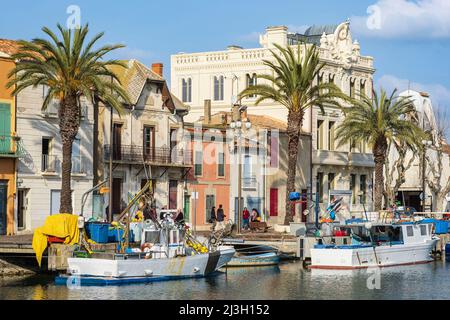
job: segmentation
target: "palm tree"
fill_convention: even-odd
[[[381,88],[381,96],[374,92],[372,98],[362,95],[353,101],[353,107],[349,108],[342,108],[345,114],[345,118],[341,125],[337,128],[336,134],[338,142],[338,146],[351,142],[358,143],[364,142],[369,144],[372,148],[375,165],[375,183],[374,190],[375,194],[374,207],[376,211],[381,211],[384,192],[384,169],[389,145],[392,143],[402,144],[413,148],[418,146],[417,141],[422,141],[423,133],[422,131],[411,118],[415,113],[415,109],[411,101],[410,97],[397,97],[395,89],[390,96]]]
[[[41,30],[51,39],[34,38],[31,42],[25,41],[19,41],[20,51],[11,57],[19,62],[9,75],[11,80],[7,83],[8,88],[15,87],[13,94],[16,95],[28,87],[36,87],[42,85],[48,87],[48,92],[43,102],[42,109],[46,109],[51,101],[55,99],[59,101],[59,108],[58,113],[63,155],[60,212],[65,213],[73,213],[71,189],[72,153],[72,145],[80,127],[81,111],[81,98],[83,97],[92,102],[98,100],[122,113],[122,102],[130,101],[126,92],[121,88],[119,79],[108,68],[115,65],[124,66],[122,62],[115,60],[103,60],[105,56],[112,51],[124,47],[120,45],[108,45],[97,49],[93,49],[98,40],[103,37],[103,33],[99,33],[87,43],[86,38],[89,30],[87,25],[75,30],[66,29],[58,24],[61,40],[56,34],[46,27]]]
[[[275,44],[279,52],[271,51],[275,61],[263,60],[264,65],[271,69],[274,75],[262,74],[256,77],[264,80],[268,83],[251,86],[241,92],[240,98],[257,95],[256,106],[264,101],[272,101],[280,104],[287,108],[288,112],[287,126],[288,144],[288,164],[285,225],[293,221],[292,213],[292,204],[289,198],[289,194],[295,191],[295,182],[301,132],[306,110],[314,106],[320,107],[322,111],[325,104],[336,106],[340,106],[338,98],[346,99],[346,97],[337,86],[332,83],[322,83],[318,81],[320,72],[325,64],[319,61],[319,53],[315,45],[305,46],[298,45],[296,52],[289,46],[285,48]]]

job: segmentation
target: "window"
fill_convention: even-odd
[[[352,204],[356,204],[356,176],[355,174],[351,174],[350,179],[350,189],[352,192]]]
[[[352,139],[350,141],[350,152],[354,153],[358,153],[361,152],[361,142],[357,143]]]
[[[360,94],[362,97],[366,95],[366,81],[362,80],[361,79],[360,88]]]
[[[317,149],[319,150],[323,150],[324,148],[323,134],[324,126],[324,121],[322,120],[318,120],[317,127]]]
[[[350,80],[350,97],[353,98],[355,97],[355,80],[353,79],[354,80]]]
[[[270,163],[270,167],[273,168],[277,168],[279,163],[279,137],[276,135],[272,134],[272,132],[268,132],[268,146]]]
[[[427,236],[428,232],[427,234],[427,226],[425,225],[420,225],[421,232],[421,236]]]
[[[72,149],[72,172],[75,173],[82,173],[83,171],[82,165],[81,150],[80,152],[81,145],[81,141],[79,138],[75,138],[73,142]]]
[[[247,155],[244,156],[243,174],[244,179],[250,179],[252,176],[252,165],[251,167],[252,161],[252,156],[247,154]]]
[[[203,162],[203,152],[201,151],[196,151],[195,154],[194,171],[194,175],[197,176],[202,176],[203,172],[202,168]]]
[[[218,158],[219,156],[218,163],[218,176],[220,177],[224,177],[225,175],[225,154],[223,153],[218,153]]]
[[[174,128],[173,128],[171,129],[170,130],[170,138],[169,136],[170,142],[170,154],[171,160],[172,162],[176,162],[179,160],[177,156],[178,156],[177,148],[176,148],[178,143],[177,138],[177,132],[178,130]]]
[[[145,126],[144,129],[143,144],[144,152],[144,156],[145,160],[149,161],[153,161],[155,156],[155,127],[151,126]]]
[[[222,76],[218,76],[220,77],[215,76],[214,79],[214,100],[217,101],[222,101],[224,98],[224,77]]]
[[[334,85],[335,81],[335,76],[331,74],[329,74],[329,83],[333,83]]]
[[[208,194],[210,195],[206,195],[206,200],[205,198],[206,204],[206,210],[205,219],[205,223],[209,223],[211,216],[211,212],[213,207],[216,207],[216,204],[215,195],[214,195]],[[217,207],[216,210],[217,212]]]
[[[54,172],[56,168],[55,167],[55,163],[54,158],[52,155],[52,138],[48,138],[44,137],[42,139],[42,162],[41,171],[44,172]]]
[[[408,237],[412,237],[414,236],[413,227],[411,226],[407,226],[407,235]]]
[[[335,150],[335,122],[331,122],[330,120],[328,128],[328,148],[329,146],[328,150],[333,151]]]
[[[246,75],[246,86],[247,88],[258,85],[257,84],[257,75],[255,73],[251,75],[249,74]],[[248,96],[251,98],[255,97],[257,95],[250,95],[252,96]]]
[[[335,173],[329,173],[328,176],[328,190],[331,191],[335,189]]]
[[[182,82],[182,101],[185,102],[192,102],[192,79],[190,78],[184,79],[183,77]]]
[[[360,197],[360,204],[366,204],[367,202],[367,176],[365,175],[361,175],[360,178],[360,191],[362,194]]]
[[[323,203],[324,190],[323,189],[323,182],[324,174],[321,172],[320,171],[317,175],[317,191],[319,195],[319,203]]]

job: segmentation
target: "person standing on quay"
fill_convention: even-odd
[[[243,229],[247,230],[248,228],[249,230],[249,223],[250,213],[246,206],[243,211]]]

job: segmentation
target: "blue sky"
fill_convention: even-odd
[[[24,2],[10,1],[3,4],[4,15],[0,21],[0,38],[19,39],[29,39],[42,35],[40,28],[45,26],[55,27],[57,22],[65,24],[68,17],[66,10],[69,5],[78,5],[81,9],[81,23],[89,22],[93,32],[105,31],[104,43],[124,43],[128,46],[116,55],[120,58],[136,58],[147,64],[162,61],[165,65],[165,75],[170,82],[169,71],[170,55],[179,52],[193,52],[224,49],[227,45],[236,44],[246,47],[258,47],[258,36],[268,25],[286,25],[292,30],[301,30],[313,24],[335,24],[351,18],[353,37],[359,40],[363,54],[374,56],[377,70],[376,83],[390,89],[397,86],[401,91],[410,85],[414,89],[430,92],[436,105],[450,109],[450,1],[446,0],[296,0],[226,0],[157,1],[149,0],[108,1],[104,0],[87,1],[83,0],[41,0]],[[367,20],[369,16],[377,23],[375,28],[367,28]]]

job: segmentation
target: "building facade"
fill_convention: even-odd
[[[19,159],[17,189],[18,202],[17,215],[24,222],[20,229],[26,232],[31,231],[44,224],[46,217],[59,213],[62,177],[62,144],[59,129],[59,120],[58,115],[59,101],[53,101],[46,110],[41,110],[47,89],[44,85],[35,88],[29,87],[17,95],[17,131],[23,142],[24,155]],[[94,138],[93,132],[94,122],[92,104],[82,99],[82,117],[78,134],[73,144],[72,151],[72,173],[71,180],[73,208],[75,214],[80,214],[82,209],[82,195],[93,187],[93,147],[92,142]],[[92,211],[92,202],[88,201],[84,208],[85,217],[90,218]]]
[[[15,216],[16,197],[17,193],[16,186],[16,176],[17,160],[20,155],[21,148],[20,139],[17,134],[16,123],[16,100],[12,93],[12,89],[7,89],[6,85],[9,81],[8,75],[15,66],[15,62],[9,56],[17,51],[17,46],[14,41],[4,40],[0,40],[0,235],[11,235],[15,233],[18,227],[22,227],[23,220],[17,220]]]
[[[118,76],[124,89],[128,92],[132,105],[124,105],[123,115],[119,115],[115,110],[112,116],[112,145],[111,141],[111,108],[102,105],[98,105],[99,133],[95,143],[96,157],[98,165],[96,169],[96,182],[109,178],[109,164],[111,155],[113,164],[113,187],[109,194],[113,197],[112,214],[119,215],[127,205],[132,197],[151,179],[153,188],[152,192],[155,200],[153,204],[156,208],[183,209],[185,204],[186,173],[192,166],[192,158],[183,139],[183,116],[188,112],[183,104],[175,97],[170,94],[166,83],[162,76],[162,64],[154,64],[152,70],[134,59],[126,62],[127,68],[118,67],[114,71]],[[100,196],[96,202],[94,212],[96,216],[104,217],[108,209],[109,196]]]
[[[428,93],[408,90],[399,95],[411,99],[417,114],[416,120],[419,127],[429,134],[429,139],[424,141],[424,151],[420,152],[407,151],[402,161],[405,172],[399,179],[399,171],[396,164],[400,157],[399,153],[394,146],[391,146],[389,153],[389,167],[385,170],[389,170],[386,174],[391,182],[391,187],[398,183],[399,186],[395,195],[397,201],[404,206],[412,207],[419,211],[443,211],[447,204],[446,193],[440,194],[441,189],[450,188],[449,180],[450,174],[450,163],[445,140],[440,130],[445,129],[445,125],[438,123],[446,120],[436,118],[436,110],[434,110],[431,98]],[[425,155],[425,166],[423,161]]]
[[[262,60],[274,61],[271,50],[275,50],[274,44],[296,47],[300,41],[317,45],[321,59],[325,64],[317,81],[334,82],[345,93],[354,97],[360,92],[370,96],[373,88],[373,75],[375,71],[372,57],[360,55],[360,44],[352,39],[349,21],[339,25],[310,27],[304,34],[289,33],[287,27],[269,27],[260,39],[261,48],[247,49],[236,46],[230,46],[224,51],[176,54],[171,57],[171,87],[173,92],[181,97],[184,103],[190,106],[189,121],[195,121],[203,114],[203,100],[211,100],[213,113],[220,112],[229,112],[233,104],[237,102],[237,96],[244,88],[258,83],[257,74],[267,74],[271,72]],[[337,107],[325,106],[325,114],[315,107],[306,112],[302,129],[304,133],[311,136],[310,143],[311,156],[303,161],[310,162],[305,167],[311,167],[312,173],[300,189],[319,194],[320,207],[322,211],[327,207],[329,199],[329,191],[343,190],[352,192],[351,209],[355,214],[364,210],[371,210],[373,187],[373,157],[370,147],[366,145],[345,145],[338,148],[334,131],[343,119],[343,113]],[[249,115],[268,116],[286,122],[288,110],[283,106],[267,101],[255,106],[256,97],[242,99],[242,104],[247,105]],[[299,172],[299,177],[306,174]]]
[[[220,123],[211,123],[204,123],[200,126],[193,123],[186,123],[185,128],[190,137],[190,149],[192,153],[194,166],[189,172],[187,176],[188,180],[187,197],[186,204],[189,206],[185,208],[185,218],[193,225],[195,230],[203,231],[210,230],[212,224],[210,220],[212,208],[218,209],[221,204],[227,219],[234,219],[230,210],[230,178],[232,169],[230,165],[230,151],[227,146],[226,135],[226,126]]]

